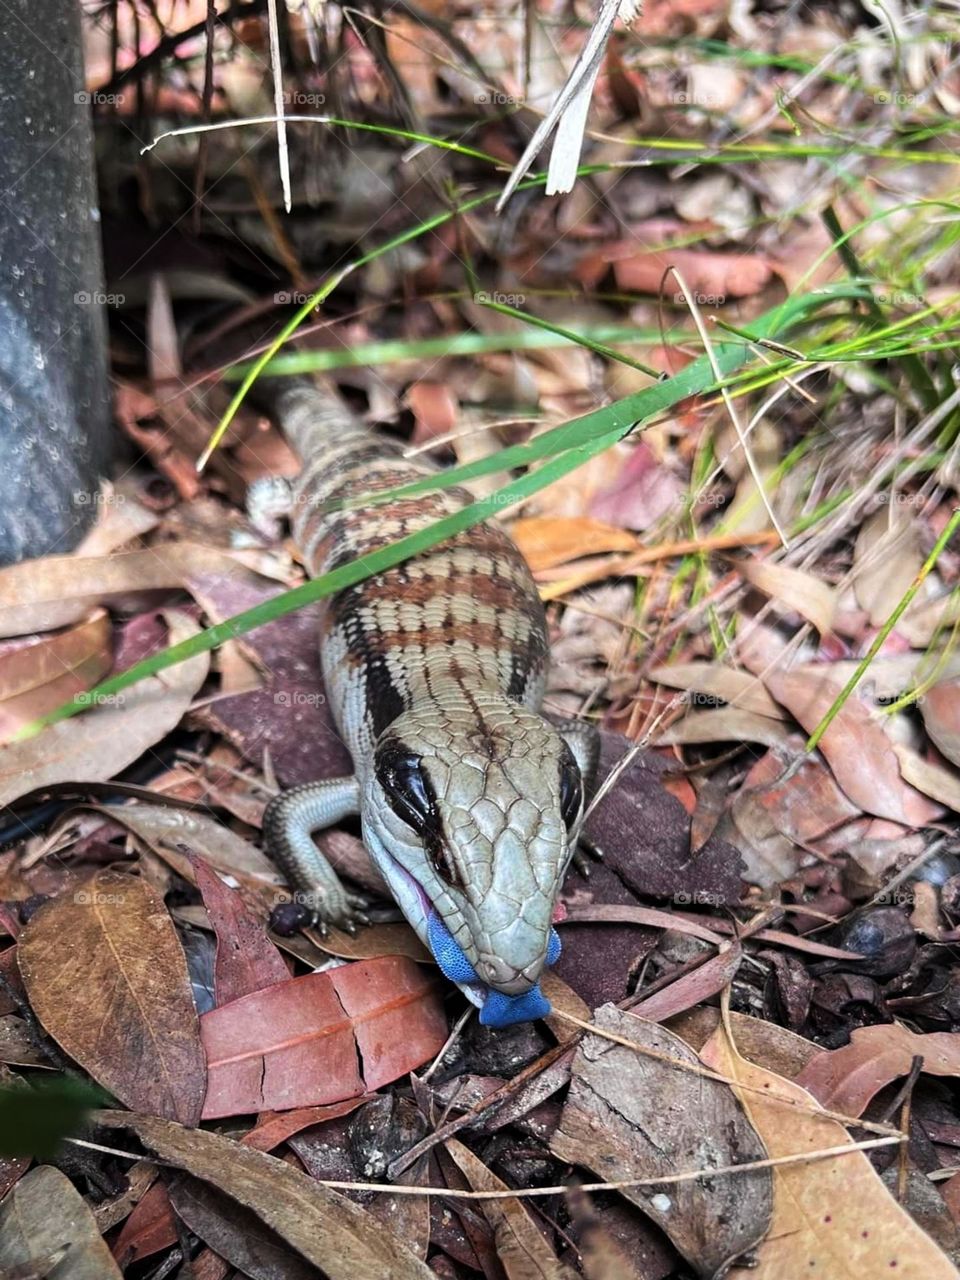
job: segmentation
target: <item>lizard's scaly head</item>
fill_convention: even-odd
[[[519,996],[534,989],[544,965],[559,948],[551,927],[556,899],[573,850],[568,832],[582,812],[584,787],[572,752],[555,729],[540,716],[508,700],[486,697],[483,701],[404,712],[383,734],[374,752],[372,785],[364,787],[363,832],[408,919],[448,973],[458,981],[471,982],[446,968],[439,950],[445,930],[480,985],[508,996]]]

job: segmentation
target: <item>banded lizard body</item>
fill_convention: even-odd
[[[335,595],[325,602],[320,637],[324,681],[333,716],[354,760],[355,776],[307,784],[282,793],[269,805],[262,824],[267,848],[324,922],[350,928],[362,918],[363,901],[347,892],[312,839],[312,831],[359,813],[364,843],[407,919],[443,969],[481,1009],[481,1023],[498,1026],[542,1016],[550,1009],[539,988],[540,971],[560,953],[552,923],[558,895],[574,846],[570,833],[583,814],[585,777],[593,768],[594,742],[586,726],[555,727],[539,714],[549,656],[543,608],[527,565],[504,531],[487,522]],[[300,383],[278,393],[275,415],[304,464],[290,496],[292,533],[308,572],[314,577],[413,532],[472,501],[468,490],[452,488],[350,507],[341,500],[392,489],[421,478],[433,468],[403,459],[400,447],[366,429],[333,393]]]

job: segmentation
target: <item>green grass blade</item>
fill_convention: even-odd
[[[441,487],[477,475],[548,458],[541,466],[506,486],[423,529],[214,626],[140,662],[122,674],[107,679],[82,696],[21,727],[15,738],[31,737],[45,727],[75,715],[103,697],[117,694],[140,680],[354,584],[387,569],[496,514],[565,475],[621,439],[635,425],[714,385],[714,376],[710,361],[704,355],[670,378],[545,434],[530,444],[506,449],[496,456],[394,491],[401,494]],[[837,295],[830,288],[789,300],[761,316],[753,325],[753,338],[766,337],[783,331]],[[713,356],[725,376],[749,357],[749,345],[741,341],[717,345]]]
[[[281,595],[243,612],[158,653],[20,728],[12,740],[33,736],[43,728],[74,715],[107,696],[118,694],[138,681],[276,619],[392,567],[489,518],[570,472],[621,439],[628,428],[620,426],[551,460],[541,468],[421,530],[389,544]]]
[[[960,525],[960,509],[954,511],[949,522],[940,535],[929,555],[912,582],[877,634],[869,649],[842,690],[806,742],[804,750],[808,753],[814,751],[832,722],[855,688],[902,615],[933,568],[950,539]]]

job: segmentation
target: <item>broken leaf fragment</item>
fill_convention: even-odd
[[[637,1050],[595,1035],[586,1035],[574,1059],[570,1089],[558,1127],[549,1144],[555,1156],[588,1168],[604,1181],[641,1180],[700,1170],[704,1177],[667,1185],[624,1188],[621,1193],[657,1223],[700,1276],[715,1277],[730,1261],[754,1247],[766,1233],[772,1209],[772,1178],[767,1169],[740,1174],[714,1174],[712,1170],[765,1159],[765,1149],[729,1086],[698,1073],[699,1059],[686,1043],[667,1030],[605,1004],[595,1012],[594,1025],[636,1044]]]

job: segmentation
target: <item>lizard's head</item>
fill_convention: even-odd
[[[364,836],[404,913],[446,973],[484,1007],[484,1021],[495,1025],[539,1015],[524,1010],[546,1005],[536,986],[543,968],[560,950],[551,924],[558,894],[572,851],[569,833],[583,809],[583,786],[579,768],[566,742],[544,718],[504,698],[481,704],[407,711],[391,724],[376,745],[370,782],[362,788]],[[535,992],[528,1004],[514,999]],[[491,990],[502,997],[489,1002]]]

